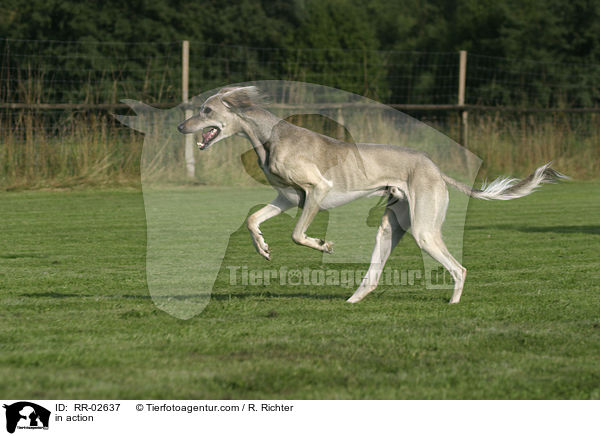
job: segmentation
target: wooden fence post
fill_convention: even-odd
[[[182,99],[183,103],[187,103],[189,96],[189,40],[184,40],[182,44]],[[185,155],[186,171],[188,178],[195,178],[194,141],[193,135],[184,135],[185,139]],[[193,113],[190,109],[185,109],[185,120],[191,117]]]
[[[461,49],[460,53],[458,93],[458,106],[465,106],[466,77],[467,59],[467,51]],[[460,142],[464,147],[468,147],[468,111],[465,109],[460,109]]]

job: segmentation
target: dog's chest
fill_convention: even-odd
[[[265,174],[269,173],[282,184],[293,185],[295,184],[293,174],[295,174],[299,165],[298,161],[294,157],[289,155],[289,153],[284,153],[273,150],[268,157]]]
[[[289,187],[291,184],[277,174],[272,172],[269,165],[264,165],[262,169],[267,179],[271,185],[277,188],[278,187]]]

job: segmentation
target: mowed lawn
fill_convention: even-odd
[[[257,398],[328,399],[600,399],[600,182],[574,182],[547,186],[527,198],[505,202],[470,201],[465,233],[463,262],[469,271],[461,304],[449,306],[450,290],[426,290],[422,285],[381,287],[358,305],[344,303],[354,289],[340,286],[229,285],[227,269],[223,267],[206,310],[189,320],[176,319],[158,308],[150,297],[146,281],[146,225],[142,194],[134,190],[1,193],[0,201],[0,398],[115,398],[226,399]],[[261,226],[274,254],[269,264],[257,255],[243,226],[233,235],[228,250],[228,262],[246,262],[248,269],[285,266],[321,268],[319,253],[291,243],[292,217],[283,215]],[[421,255],[410,235],[401,242],[388,263],[391,268],[422,268]],[[207,202],[227,202],[228,189],[201,187]],[[321,236],[323,214],[311,228],[310,234]]]

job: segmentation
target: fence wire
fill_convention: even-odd
[[[118,130],[106,109],[94,106],[115,104],[125,98],[145,101],[150,104],[179,104],[181,97],[181,41],[135,43],[83,41],[76,42],[37,40],[0,39],[0,105],[5,104],[0,113],[0,140],[23,141],[72,135],[84,119]],[[233,83],[269,79],[311,82],[338,88],[369,97],[388,104],[421,105],[456,105],[458,96],[459,56],[458,52],[413,52],[316,48],[286,49],[223,45],[192,41],[190,45],[189,96],[197,95],[207,90]],[[465,103],[470,105],[511,106],[537,108],[596,108],[600,97],[600,65],[546,63],[529,60],[492,57],[468,53]],[[37,104],[86,104],[86,108],[41,108]],[[35,106],[27,109],[14,109],[7,106],[15,103]],[[430,112],[420,114],[430,119],[434,115]]]
[[[457,52],[414,52],[309,48],[285,49],[222,45],[192,41],[190,45],[190,95],[230,83],[269,79],[306,81],[339,88],[392,104],[455,104],[457,100],[459,57]],[[122,42],[76,42],[0,39],[0,103],[68,103],[107,104],[116,103],[123,98],[141,99],[150,103],[179,101],[181,94],[181,42],[126,43]],[[473,104],[539,107],[595,107],[600,97],[600,65],[551,63],[522,59],[501,58],[468,53],[465,103]]]
[[[503,58],[469,54],[467,72],[467,102],[473,104],[512,106],[535,108],[595,108],[600,100],[600,65],[592,64],[572,64],[541,62],[525,59]]]

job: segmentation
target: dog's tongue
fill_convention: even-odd
[[[204,133],[203,131],[202,135],[203,143],[206,144],[209,139],[210,139],[212,130],[210,130]]]

